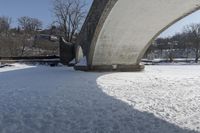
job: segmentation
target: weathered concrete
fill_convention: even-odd
[[[84,57],[82,47],[79,45],[78,45],[75,50],[76,50],[75,53],[76,54],[75,57],[75,62],[80,62],[80,60]]]
[[[106,6],[109,1],[110,0],[94,0],[94,1],[89,12],[84,24],[82,27],[81,32],[78,38],[77,44],[81,46],[83,50],[84,55],[88,55],[90,47],[90,45],[92,41],[97,27],[103,12]]]
[[[102,0],[95,0],[89,14],[84,25],[80,36],[79,43],[83,48],[84,53],[87,57],[88,68],[93,70],[95,68],[97,69],[104,68],[104,66],[119,66],[125,70],[130,70],[130,67],[126,66],[138,66],[145,52],[150,45],[153,40],[163,31],[170,26],[182,18],[199,9],[200,5],[200,0],[148,0],[108,0],[101,3]],[[94,21],[93,26],[87,24]],[[86,35],[90,32],[90,36]],[[96,18],[93,16],[97,15]],[[87,39],[83,38],[86,37]]]

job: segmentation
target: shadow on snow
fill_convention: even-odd
[[[67,68],[57,68],[38,67],[26,69],[0,73],[0,132],[11,133],[37,133],[93,133],[198,133],[187,129],[183,129],[175,125],[156,117],[152,114],[147,112],[141,112],[128,105],[128,104],[105,94],[98,86],[96,82],[97,78],[106,74],[104,73],[92,73],[76,72]]]

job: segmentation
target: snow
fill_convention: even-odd
[[[76,64],[76,62],[74,58],[69,64]]]
[[[35,66],[30,66],[23,64],[13,64],[14,67],[0,68],[0,132],[5,133],[94,133],[196,133],[200,132],[200,72],[200,65],[158,66],[146,66],[145,71],[141,72],[125,73],[102,73],[74,71],[73,68],[61,67]]]
[[[30,68],[37,67],[35,66],[30,66],[25,64],[21,64],[15,63],[13,64],[12,64],[8,67],[0,68],[0,72],[12,71],[17,70]]]
[[[76,66],[87,66],[87,61],[86,57],[82,57],[84,58],[80,59],[79,63],[76,64]]]

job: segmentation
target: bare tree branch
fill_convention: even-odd
[[[79,31],[82,24],[85,18],[86,14],[85,7],[86,7],[86,3],[82,0],[54,0],[53,7],[54,14],[56,18],[56,21],[58,24],[60,28],[61,26],[63,34],[65,38],[68,42],[73,42],[74,35]]]

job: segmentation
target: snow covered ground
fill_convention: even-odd
[[[90,73],[75,71],[71,68],[63,67],[33,66],[29,66],[15,63],[13,67],[0,68],[0,132],[3,133],[200,133],[200,66],[196,65],[164,66],[146,66],[145,71],[141,72],[125,73]]]

